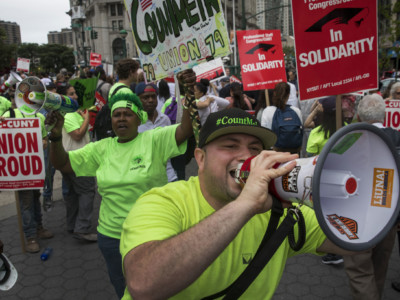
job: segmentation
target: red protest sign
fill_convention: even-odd
[[[281,35],[279,30],[249,30],[247,31],[237,31],[237,40],[241,67],[242,75],[243,89],[246,90],[273,89],[278,82],[287,81],[284,63],[284,58],[281,40]]]
[[[39,118],[7,119],[0,123],[0,190],[14,190],[39,189],[44,186],[45,171],[43,157],[43,152],[41,128]]]
[[[224,76],[225,76],[225,71],[223,63],[221,58],[217,58],[217,59],[212,60],[193,67],[193,70],[196,74],[196,80],[199,81],[204,78],[204,79],[208,79],[210,81],[215,81],[219,79]]]
[[[301,100],[333,95],[355,92],[355,91],[376,89],[378,84],[377,22],[377,1],[352,0],[334,1],[311,0],[297,1],[292,0],[292,5],[296,52],[299,92]]]
[[[390,127],[396,130],[400,131],[400,100],[387,100],[386,103],[386,107],[385,112],[386,114],[384,124],[385,127]]]
[[[101,54],[91,52],[90,55],[90,65],[95,67],[100,65],[103,63],[101,62],[102,58]]]

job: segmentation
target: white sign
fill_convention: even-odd
[[[197,81],[198,81],[203,78],[207,79],[211,81],[215,81],[226,75],[223,63],[221,58],[217,58],[217,59],[201,64],[197,66],[193,67],[193,70],[196,74]]]
[[[17,63],[17,71],[22,71],[26,73],[29,73],[30,63],[30,59],[23,58],[19,58],[18,56]]]
[[[18,119],[10,118],[0,123],[0,190],[18,190],[39,189],[44,186],[45,170],[43,156],[42,136],[40,122],[40,118],[26,118]]]
[[[230,53],[229,44],[229,38],[220,0],[196,1],[190,1],[170,0],[166,1],[144,0],[125,0],[125,6],[128,12],[140,60],[148,82],[158,80],[175,74],[183,70],[191,68],[199,63],[206,62],[207,58],[215,58],[225,56]]]

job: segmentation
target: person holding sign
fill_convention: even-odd
[[[54,237],[53,233],[43,227],[41,206],[40,199],[40,190],[33,189],[31,190],[21,190],[17,191],[20,203],[24,234],[27,241],[26,246],[26,251],[30,253],[36,253],[40,251],[40,246],[37,238],[44,239],[48,239]],[[0,117],[0,123],[6,118],[24,118],[28,117],[13,106]],[[47,146],[47,132],[44,123],[45,118],[40,112],[30,116],[31,117],[38,117],[40,121],[42,133],[42,143],[44,150]]]
[[[187,109],[183,110],[182,123],[165,127],[161,127],[141,133],[137,132],[139,125],[146,122],[147,115],[138,96],[132,93],[131,89],[125,88],[110,97],[109,103],[112,119],[112,127],[116,135],[87,145],[77,150],[66,152],[61,142],[62,138],[62,128],[64,119],[60,113],[53,112],[47,116],[47,123],[55,125],[50,134],[51,161],[55,168],[65,173],[75,173],[76,177],[85,176],[96,176],[99,194],[102,198],[98,223],[98,244],[106,262],[110,279],[119,298],[122,297],[125,287],[125,281],[122,271],[122,261],[119,248],[122,224],[134,203],[140,195],[154,187],[162,186],[167,183],[166,171],[160,176],[160,170],[165,170],[168,159],[184,153],[186,149],[186,141],[193,133],[191,120]],[[178,74],[178,79],[184,84],[186,89],[192,88],[196,80],[196,76],[192,70],[186,70]]]

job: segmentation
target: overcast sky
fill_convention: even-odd
[[[45,44],[48,42],[47,35],[49,31],[61,31],[62,28],[70,28],[71,22],[70,16],[65,13],[70,9],[68,0],[0,0],[0,20],[14,22],[16,22],[20,27],[22,43],[32,43]]]

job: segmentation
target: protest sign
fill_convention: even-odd
[[[377,19],[377,2],[360,0],[312,0],[296,1],[292,0],[292,5],[299,89],[300,99],[304,100],[319,97],[348,93],[363,90],[369,90],[376,89],[378,85]]]
[[[193,67],[211,57],[215,58],[229,55],[229,37],[226,29],[226,25],[220,0],[195,1],[165,0],[161,1],[149,0],[125,0],[125,5],[127,9],[140,59],[148,82],[164,78]]]
[[[17,72],[22,71],[26,73],[28,73],[30,68],[30,59],[23,58],[19,58],[18,56],[17,63],[17,68],[16,70]]]
[[[396,130],[400,131],[400,100],[387,100],[386,102],[385,100],[386,106],[385,112],[386,114],[384,124],[385,127],[390,127]]]
[[[242,84],[242,81],[238,78],[236,76],[232,75],[231,77],[230,75],[230,83],[235,82]]]
[[[210,82],[215,81],[225,76],[225,71],[223,63],[221,58],[217,58],[217,59],[204,63],[201,64],[197,66],[193,67],[193,70],[196,74],[196,80],[199,81],[204,78],[209,80]]]
[[[0,190],[15,190],[38,189],[44,187],[45,172],[43,156],[42,136],[40,122],[40,118],[25,118],[21,119],[7,119],[0,123]]]
[[[98,78],[96,77],[91,77],[93,78],[80,79],[82,78],[74,79],[70,80],[68,83],[74,87],[78,96],[78,103],[80,108],[85,109],[89,108],[95,104],[95,93],[97,85]]]
[[[239,53],[241,69],[242,73],[243,89],[246,90],[273,89],[277,83],[287,81],[284,62],[284,58],[281,40],[281,34],[279,30],[249,30],[245,31],[237,31],[237,41]]]
[[[102,58],[101,54],[96,53],[92,52],[90,54],[90,65],[95,67],[101,65],[102,63]]]

